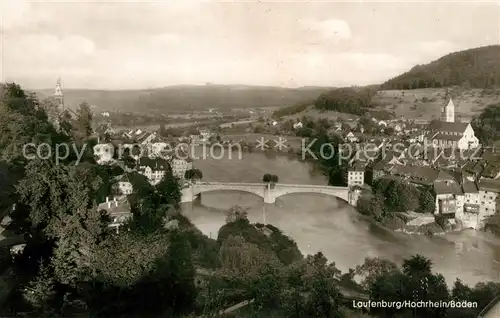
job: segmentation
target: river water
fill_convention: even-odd
[[[378,226],[372,221],[357,213],[353,207],[333,197],[319,194],[292,194],[280,197],[273,205],[264,204],[262,198],[249,193],[229,191],[215,191],[202,194],[201,200],[195,203],[182,204],[182,212],[204,233],[216,239],[218,230],[225,222],[226,211],[234,205],[238,205],[248,208],[249,221],[273,224],[296,241],[303,254],[311,254],[320,251],[343,272],[363,262],[365,258],[379,256],[401,263],[403,259],[415,254],[420,254],[430,258],[433,262],[434,271],[442,273],[450,285],[457,277],[469,285],[482,281],[498,281],[500,277],[500,240],[491,234],[472,230],[432,237],[397,233]],[[279,183],[308,184],[327,184],[326,179],[320,173],[315,173],[310,164],[284,157],[271,157],[258,153],[243,153],[240,160],[234,153],[230,160],[227,153],[222,159],[202,158],[194,161],[194,166],[202,171],[204,181],[234,182],[261,182],[263,174],[268,173],[279,175]]]

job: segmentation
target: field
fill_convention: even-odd
[[[396,118],[416,119],[429,121],[430,120],[439,118],[443,107],[447,104],[449,99],[444,88],[427,88],[425,89],[403,90],[390,90],[378,91],[372,100],[377,109],[384,110],[395,114]],[[496,103],[500,103],[500,89],[486,91],[482,89],[472,89],[460,91],[456,89],[449,92],[452,97],[456,108],[456,115],[460,120],[469,121],[478,114],[488,105]],[[320,111],[316,109],[311,105],[304,111],[292,115],[282,116],[284,120],[290,119],[294,120],[307,116],[316,119],[323,118],[333,120],[346,120],[355,118],[359,116],[331,111]]]
[[[372,101],[381,108],[394,112],[397,117],[402,117],[412,119],[416,119],[429,120],[439,118],[442,109],[448,102],[449,97],[446,97],[446,90],[443,88],[428,88],[426,89],[379,91]],[[456,116],[462,120],[468,121],[483,110],[487,105],[500,102],[500,89],[493,91],[485,91],[482,89],[470,89],[468,90],[451,92],[456,109]]]

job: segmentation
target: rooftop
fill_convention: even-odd
[[[438,194],[450,194],[459,195],[463,194],[462,188],[460,187],[459,183],[453,180],[439,181],[439,180],[434,182],[434,189],[437,195]]]
[[[488,191],[500,193],[500,179],[491,179],[481,178],[479,181],[479,189],[484,191]]]
[[[438,132],[442,132],[463,133],[466,129],[470,123],[452,122],[437,121],[433,121],[428,125],[428,130]]]

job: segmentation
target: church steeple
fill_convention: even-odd
[[[57,101],[58,103],[58,107],[59,111],[65,110],[64,109],[64,97],[61,86],[61,81],[60,76],[57,80],[55,90],[53,96]]]
[[[450,99],[447,105],[443,108],[442,115],[442,121],[449,122],[455,122],[455,106],[451,98]]]

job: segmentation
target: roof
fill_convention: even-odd
[[[467,180],[464,180],[462,187],[465,194],[466,193],[476,193],[478,192],[478,188],[475,182]]]
[[[141,157],[139,160],[138,165],[140,167],[150,167],[151,169],[158,170],[165,170],[169,168],[169,165],[167,161],[163,159],[159,158],[152,159],[152,158],[145,157]]]
[[[432,139],[441,140],[454,141],[458,141],[463,137],[460,135],[450,135],[443,133],[437,133],[432,138]]]
[[[353,165],[348,168],[348,171],[365,171],[365,165],[362,163],[358,161],[353,164]]]
[[[120,197],[116,197],[112,199],[111,198],[108,202],[104,202],[98,205],[98,210],[104,210],[109,214],[112,216],[122,214],[132,213],[130,212],[131,210],[130,205],[126,196],[122,196]]]
[[[439,171],[430,167],[422,167],[414,166],[406,165],[408,166],[395,165],[391,172],[401,176],[413,183],[428,185],[435,181],[438,176]]]
[[[433,121],[428,125],[428,130],[432,131],[441,132],[462,133],[465,131],[469,124],[470,123],[455,122]]]
[[[492,163],[487,163],[486,166],[482,172],[482,176],[486,177],[487,178],[496,178],[500,173],[500,162],[496,162]]]
[[[481,178],[479,181],[479,189],[484,191],[488,191],[500,193],[500,179],[491,179]]]
[[[456,182],[457,180],[449,173],[443,170],[440,170],[436,180],[439,181],[452,181]]]
[[[438,194],[453,194],[458,195],[463,194],[462,188],[460,186],[456,181],[452,180],[440,181],[439,180],[434,182],[434,189],[437,195]]]

